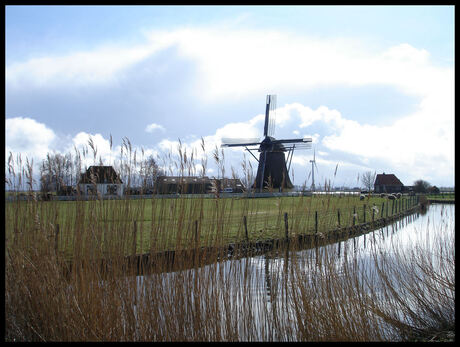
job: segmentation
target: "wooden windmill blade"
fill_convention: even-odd
[[[272,137],[274,136],[276,121],[276,116],[277,96],[275,95],[267,95],[267,99],[266,116],[265,115],[267,126],[267,130],[268,131],[264,132],[264,136],[268,136]]]
[[[277,144],[295,144],[293,143],[300,145],[301,144],[308,144],[311,146],[312,139],[310,138],[300,138],[296,139],[286,139],[276,140],[272,140],[272,143]],[[297,149],[297,145],[296,146]]]
[[[222,138],[222,142],[221,147],[229,147],[248,146],[253,146],[260,145],[260,143],[259,138]]]
[[[274,111],[276,107],[276,95],[267,95],[266,102],[265,119],[263,137],[272,136],[274,132],[274,117],[272,123],[270,123],[270,110]]]
[[[287,139],[273,140],[273,142],[278,143],[289,143],[312,142],[312,139],[310,138],[298,138],[296,139]]]

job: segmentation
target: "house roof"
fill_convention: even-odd
[[[79,183],[93,183],[92,176],[94,176],[96,184],[106,183],[119,184],[123,183],[119,176],[116,172],[112,166],[90,166],[85,173],[82,173],[80,179]]]
[[[398,185],[402,186],[403,185],[401,181],[393,174],[388,174],[382,173],[384,174],[377,174],[374,185]]]

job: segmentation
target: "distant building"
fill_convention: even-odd
[[[226,178],[222,178],[224,179],[214,179],[212,180],[216,183],[212,186],[215,187],[213,190],[217,189],[220,192],[237,193],[241,193],[244,191],[244,187],[240,179]]]
[[[401,192],[404,190],[404,186],[402,182],[393,174],[388,174],[382,173],[384,174],[377,174],[374,184],[374,192],[377,193],[392,193]]]
[[[429,193],[434,194],[440,194],[440,189],[437,187],[435,186],[433,186],[429,188],[428,191]]]
[[[159,176],[156,181],[155,186],[155,193],[160,194],[203,194],[221,192],[242,193],[244,189],[242,182],[238,179],[231,179],[227,178],[219,179],[211,179],[206,176],[202,177],[192,176]]]
[[[210,179],[206,176],[202,177],[188,176],[159,176],[156,181],[155,186],[155,192],[158,194],[202,194],[207,193],[211,191],[212,184]]]
[[[112,166],[90,166],[85,173],[82,173],[78,184],[81,194],[86,196],[95,195],[99,192],[103,196],[123,196],[123,182]]]

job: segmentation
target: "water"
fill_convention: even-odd
[[[161,295],[162,304],[158,305],[156,326],[166,331],[171,329],[167,318],[174,314],[164,302],[180,302],[180,313],[184,324],[190,324],[189,337],[192,338],[195,334],[216,328],[223,337],[229,328],[224,322],[232,322],[232,330],[237,325],[238,338],[244,340],[282,340],[290,335],[294,340],[298,330],[298,322],[294,324],[299,307],[295,307],[297,298],[301,300],[303,284],[308,284],[306,288],[317,282],[320,290],[329,290],[317,279],[322,279],[333,268],[339,277],[331,281],[347,281],[346,275],[358,269],[366,275],[359,280],[378,281],[376,266],[384,258],[387,264],[397,264],[404,271],[416,272],[421,270],[414,264],[406,264],[401,255],[416,253],[427,254],[435,268],[441,271],[443,265],[439,247],[442,242],[454,242],[455,205],[434,204],[429,207],[426,213],[409,216],[390,225],[364,235],[329,245],[294,252],[286,251],[274,251],[265,255],[225,261],[199,268],[161,274],[137,276],[136,281],[139,303],[135,308],[135,312],[143,300],[154,300]],[[196,332],[193,317],[198,309],[205,313],[207,308],[202,306],[204,301],[215,306],[212,312],[219,312],[217,320],[201,327],[202,331]],[[378,287],[371,293],[378,301],[381,294]],[[310,304],[322,299],[313,294],[310,299]],[[408,304],[416,307],[416,302],[411,302],[409,294],[404,294],[408,299]],[[400,291],[408,290],[396,286],[393,290]],[[202,301],[203,296],[210,299]],[[202,319],[207,319],[203,312]]]

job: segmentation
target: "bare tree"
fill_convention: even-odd
[[[142,181],[142,186],[146,189],[152,189],[158,176],[165,175],[164,171],[161,169],[152,155],[148,156],[141,164],[141,170],[140,174]]]
[[[40,169],[40,184],[42,193],[52,191],[59,192],[63,186],[70,186],[74,181],[73,177],[74,173],[72,159],[72,157],[70,153],[63,155],[58,153],[54,154],[48,153],[46,159],[41,162]]]
[[[417,193],[426,193],[429,189],[431,186],[432,185],[428,182],[421,179],[417,180],[416,180],[413,185],[413,191]]]
[[[376,172],[372,173],[371,171],[366,171],[361,177],[361,181],[365,189],[369,192],[373,189],[376,176]]]

